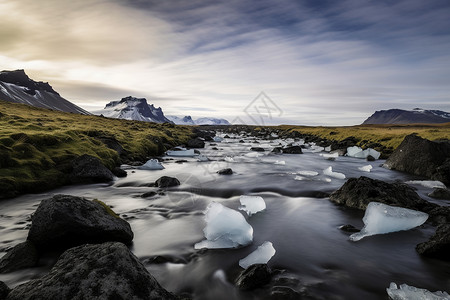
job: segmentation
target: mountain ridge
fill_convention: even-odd
[[[438,110],[427,110],[419,108],[414,108],[413,110],[393,109],[383,110],[377,111],[369,117],[362,123],[363,125],[370,124],[402,124],[425,123],[445,123],[450,122],[450,113]]]
[[[228,120],[221,118],[201,117],[194,120],[191,116],[184,116],[183,118],[176,116],[172,115],[168,115],[167,118],[168,118],[176,124],[179,125],[231,125]]]

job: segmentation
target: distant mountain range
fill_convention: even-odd
[[[361,124],[401,124],[424,123],[445,123],[450,122],[450,113],[438,110],[427,110],[416,108],[412,110],[393,109],[377,111]]]
[[[0,99],[12,102],[26,104],[38,107],[61,111],[89,115],[90,113],[67,100],[63,98],[47,83],[34,81],[28,77],[24,70],[16,70],[12,71],[0,71]]]
[[[225,119],[215,118],[205,117],[199,118],[195,120],[192,119],[191,116],[177,117],[179,116],[167,116],[167,118],[171,120],[173,122],[178,125],[230,125],[230,123]]]

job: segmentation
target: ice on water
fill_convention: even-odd
[[[169,156],[182,157],[192,157],[196,155],[194,149],[189,149],[181,148],[178,150],[170,150],[165,153]]]
[[[275,255],[276,251],[273,246],[271,242],[266,241],[254,251],[244,258],[239,261],[239,265],[243,268],[246,269],[250,266],[256,264],[265,264]]]
[[[428,300],[450,300],[450,296],[447,292],[443,291],[431,292],[425,289],[418,288],[411,286],[406,285],[408,284],[403,284],[398,287],[394,282],[391,282],[389,287],[386,290],[390,298],[394,300],[409,300],[413,299]]]
[[[252,152],[244,154],[245,157],[256,158],[262,156],[263,156],[263,154],[256,152]]]
[[[221,204],[213,201],[206,209],[205,216],[206,226],[203,231],[206,239],[194,245],[195,249],[210,248],[210,249],[219,248],[234,248],[247,245],[251,243],[253,239],[253,229],[251,225],[247,223],[243,215],[237,211],[226,207]]]
[[[329,154],[320,154],[321,156],[327,159],[334,158],[338,158],[339,156],[340,155],[336,152]]]
[[[286,164],[285,161],[278,161],[278,160],[274,162],[274,164],[281,165],[285,165]]]
[[[369,164],[369,165],[364,166],[357,168],[361,171],[366,172],[370,172],[373,167],[371,167],[373,166]]]
[[[428,214],[419,211],[398,207],[391,206],[377,202],[370,202],[367,207],[363,218],[364,226],[361,231],[350,236],[350,240],[357,241],[367,236],[382,234],[399,231],[408,230],[421,225],[428,219]]]
[[[205,155],[201,154],[197,157],[197,161],[202,162],[209,161],[209,158]]]
[[[351,157],[360,158],[367,158],[369,155],[375,158],[375,159],[379,159],[381,153],[371,148],[370,148],[363,150],[362,148],[355,146],[351,147],[348,147],[347,150],[347,156]]]
[[[344,179],[346,178],[345,174],[337,172],[333,172],[331,166],[330,166],[324,170],[323,169],[323,173],[324,175],[339,179]]]
[[[319,173],[315,171],[300,171],[296,172],[300,175],[305,176],[311,176],[309,177],[317,176]]]
[[[422,180],[424,181],[416,180],[411,180],[413,181],[408,181],[405,183],[415,185],[421,185],[427,188],[442,188],[446,189],[446,188],[445,184],[439,181],[434,181]]]
[[[216,136],[213,138],[214,142],[222,142],[223,140],[223,138],[218,136]]]
[[[164,169],[164,166],[156,159],[150,159],[143,165],[137,168],[147,170],[160,170]]]
[[[241,196],[240,197],[240,202],[242,206],[238,208],[244,211],[250,216],[258,212],[262,211],[266,209],[266,205],[264,200],[262,197],[258,196],[251,196],[243,195]]]

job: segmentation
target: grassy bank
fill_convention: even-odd
[[[89,154],[99,158],[108,168],[112,168],[122,162],[140,160],[144,160],[149,156],[161,154],[168,148],[187,141],[192,133],[192,128],[185,126],[177,126],[170,124],[161,124],[105,118],[96,116],[87,116],[41,109],[30,106],[0,101],[0,198],[10,197],[25,192],[36,192],[50,189],[68,183],[68,174],[71,169],[71,161],[76,157],[83,154]],[[123,148],[120,155],[117,150],[119,146]]]

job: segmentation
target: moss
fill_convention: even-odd
[[[99,204],[104,207],[107,213],[112,216],[116,218],[120,218],[108,205],[101,201],[97,199],[95,199],[91,201]]]

